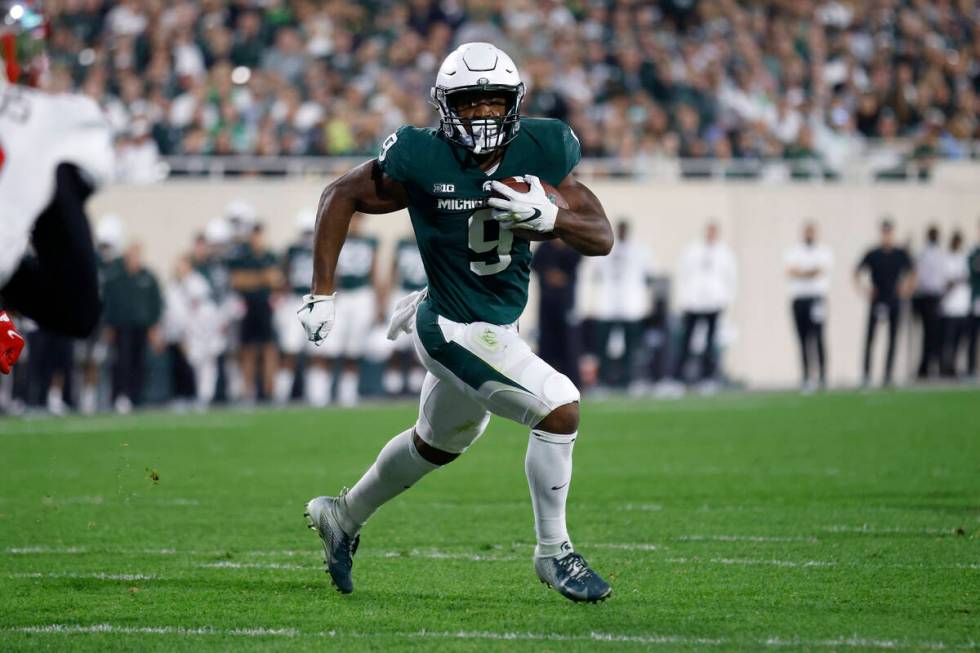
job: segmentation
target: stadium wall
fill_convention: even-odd
[[[798,383],[798,354],[789,311],[783,263],[784,250],[799,239],[802,223],[809,217],[819,223],[821,239],[832,247],[836,262],[829,299],[828,346],[831,384],[850,385],[858,382],[867,303],[853,290],[852,272],[863,251],[876,241],[879,219],[885,214],[895,218],[899,240],[917,251],[927,224],[936,221],[946,233],[955,227],[964,231],[968,243],[975,242],[980,206],[976,167],[971,174],[957,173],[929,184],[811,184],[769,185],[759,183],[590,181],[613,221],[624,216],[634,224],[636,236],[653,247],[658,274],[672,275],[683,246],[700,235],[708,217],[720,222],[723,238],[732,246],[739,264],[738,295],[723,333],[728,344],[724,360],[729,375],[754,387],[786,387]],[[280,251],[295,233],[295,215],[301,209],[315,206],[324,183],[321,179],[294,180],[174,181],[152,186],[115,186],[97,196],[90,204],[93,219],[110,212],[119,215],[127,226],[128,238],[144,242],[148,264],[164,278],[169,275],[176,257],[188,250],[193,236],[232,199],[242,199],[255,205],[267,226],[270,246]],[[370,216],[365,228],[382,239],[383,270],[387,270],[392,242],[410,230],[407,214],[399,213],[385,216]],[[895,370],[900,381],[909,375],[911,346],[909,328],[902,330]],[[522,330],[533,335],[536,319],[534,288]],[[885,332],[879,334],[875,371],[879,378]]]

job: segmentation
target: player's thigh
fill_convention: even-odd
[[[426,368],[435,376],[450,383],[491,412],[533,428],[559,406],[579,401],[579,392],[570,380],[536,355],[514,330],[507,327],[485,323],[459,324],[436,315],[424,305],[419,310],[416,323],[416,349]]]
[[[415,427],[417,435],[428,444],[437,449],[451,453],[461,453],[480,437],[485,430],[490,418],[490,414],[481,403],[456,386],[453,382],[444,380],[429,372],[424,379],[420,399],[419,416]]]

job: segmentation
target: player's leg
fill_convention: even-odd
[[[578,433],[579,393],[570,380],[537,356],[512,328],[484,323],[459,324],[437,316],[424,303],[419,309],[416,324],[416,348],[430,374],[450,384],[491,412],[523,424],[531,429],[525,464],[532,499],[538,543],[535,553],[535,567],[540,578],[570,599],[592,601],[606,598],[611,591],[608,584],[590,569],[582,556],[574,552],[565,523],[565,509],[572,472],[572,449]]]
[[[482,406],[450,384],[429,374],[425,380],[421,395],[419,417],[415,425],[392,438],[383,448],[375,461],[350,490],[337,497],[317,497],[306,505],[311,527],[317,530],[324,544],[328,572],[339,591],[348,593],[354,589],[351,576],[352,558],[359,541],[359,531],[371,515],[382,505],[399,495],[429,473],[454,460],[485,431],[490,416]]]

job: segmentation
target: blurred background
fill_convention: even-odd
[[[422,373],[407,342],[387,343],[383,327],[392,302],[425,282],[406,213],[358,218],[342,258],[360,337],[315,349],[306,345],[294,314],[311,273],[310,244],[314,210],[322,187],[336,175],[376,154],[385,137],[403,124],[434,126],[439,116],[426,100],[440,61],[463,41],[490,41],[515,58],[529,91],[521,113],[565,120],[580,137],[584,158],[577,173],[599,195],[618,233],[611,256],[585,260],[555,242],[536,246],[532,295],[520,329],[542,355],[592,394],[622,393],[659,398],[740,388],[794,388],[806,393],[837,387],[976,382],[980,287],[980,9],[975,0],[869,0],[860,2],[693,0],[560,2],[415,0],[411,2],[52,0],[43,5],[49,24],[47,89],[86,93],[104,106],[116,134],[117,181],[88,204],[103,262],[104,326],[85,343],[34,330],[16,375],[0,379],[0,411],[128,411],[145,404],[197,410],[215,403],[295,402],[350,405],[368,397],[403,397],[417,392]]]

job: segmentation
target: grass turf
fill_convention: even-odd
[[[980,639],[980,393],[952,392],[725,396],[665,403],[614,401],[585,403],[568,519],[575,544],[614,585],[614,597],[600,605],[574,605],[538,584],[531,565],[533,527],[523,468],[526,430],[497,418],[472,450],[380,511],[365,528],[355,567],[356,592],[348,597],[335,593],[322,570],[319,542],[304,526],[302,505],[309,498],[353,483],[388,438],[414,421],[414,406],[375,406],[356,410],[223,412],[183,416],[165,414],[0,422],[0,649],[145,650],[266,649],[423,650],[615,650],[645,648],[703,650],[976,648]]]

